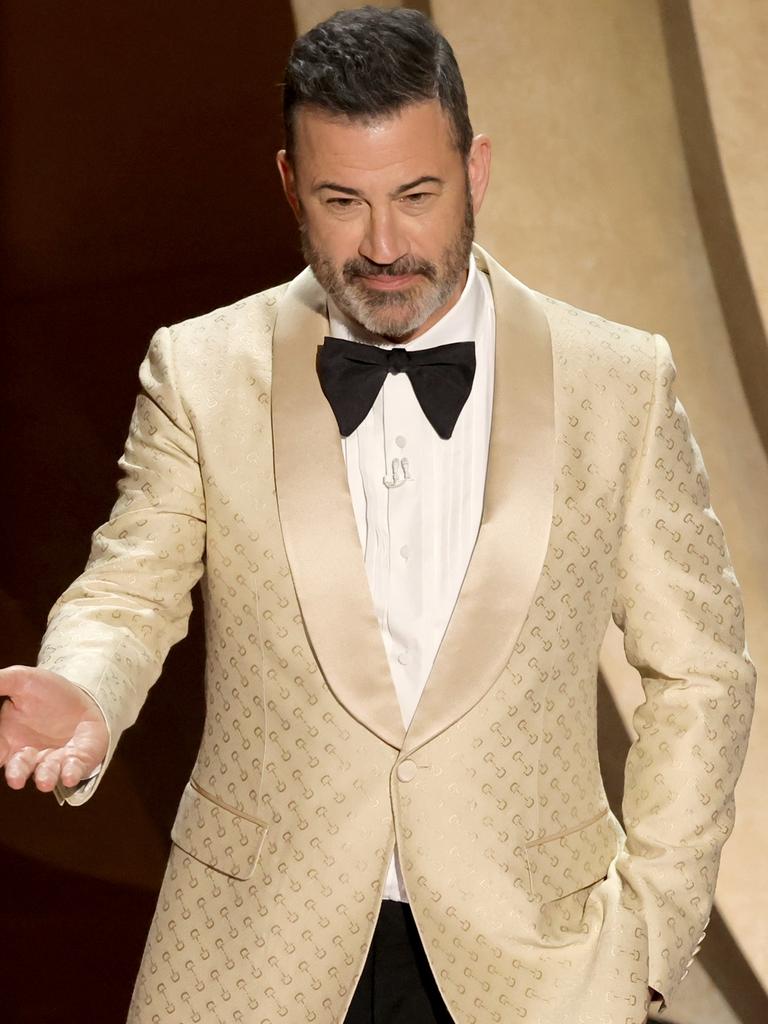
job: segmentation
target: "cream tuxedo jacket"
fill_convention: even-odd
[[[326,330],[324,295],[309,270],[285,285],[156,334],[140,373],[142,386],[124,455],[119,497],[109,523],[95,533],[88,569],[56,603],[40,660],[93,693],[108,719],[113,747],[136,716],[169,648],[185,633],[192,587],[202,574],[207,636],[207,717],[198,757],[172,829],[173,847],[130,1011],[132,1024],[341,1022],[366,957],[395,837],[412,909],[440,990],[457,1023],[638,1024],[645,1019],[648,984],[669,998],[701,941],[712,902],[721,847],[733,826],[733,788],[742,765],[752,705],[753,669],[745,651],[740,597],[719,524],[710,507],[704,466],[672,389],[673,367],[665,341],[530,292],[478,248],[478,269],[490,275],[497,315],[496,381],[485,507],[479,536],[453,617],[410,728],[404,730],[364,572],[336,424],[317,383],[314,356]],[[625,835],[607,804],[598,763],[595,708],[598,651],[611,615],[624,631],[627,655],[643,676],[645,695],[626,769]],[[73,804],[88,798],[97,781],[68,797]]]

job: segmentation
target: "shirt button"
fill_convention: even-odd
[[[404,666],[408,664],[410,659],[407,653],[402,653],[397,656],[397,660],[399,664]]]
[[[403,435],[399,435],[395,438],[395,442],[398,447],[402,449],[406,446],[406,439]]]
[[[403,545],[398,552],[403,559],[407,560],[409,556],[409,549],[408,545]]]
[[[405,783],[412,781],[416,776],[418,770],[416,764],[412,760],[406,759],[397,766],[396,772],[398,780]]]

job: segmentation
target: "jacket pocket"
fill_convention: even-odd
[[[253,875],[267,831],[267,825],[222,802],[214,795],[202,789],[194,780],[190,780],[184,790],[171,833],[172,842],[187,854],[218,871],[237,879],[248,879]]]
[[[608,869],[618,850],[617,833],[612,825],[608,807],[597,816],[577,826],[527,845],[526,852],[531,893],[545,902],[552,901],[587,887],[606,877]]]

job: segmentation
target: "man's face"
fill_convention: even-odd
[[[455,146],[447,117],[436,99],[404,107],[391,117],[369,121],[338,118],[309,107],[296,111],[294,165],[280,152],[278,162],[287,196],[299,220],[304,255],[319,281],[346,314],[369,331],[392,340],[406,341],[428,329],[456,302],[464,286],[474,228],[474,213],[479,209],[488,176],[489,143],[478,135],[466,163]]]

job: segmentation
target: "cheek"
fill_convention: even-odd
[[[444,212],[441,216],[426,218],[420,218],[415,221],[410,233],[414,254],[435,261],[439,260],[447,248],[451,246],[456,237],[461,221],[453,216],[446,216]]]
[[[360,229],[353,221],[344,221],[330,218],[326,215],[320,215],[305,215],[304,220],[304,226],[314,247],[322,252],[335,263],[340,265],[346,260],[356,255],[360,239]]]

